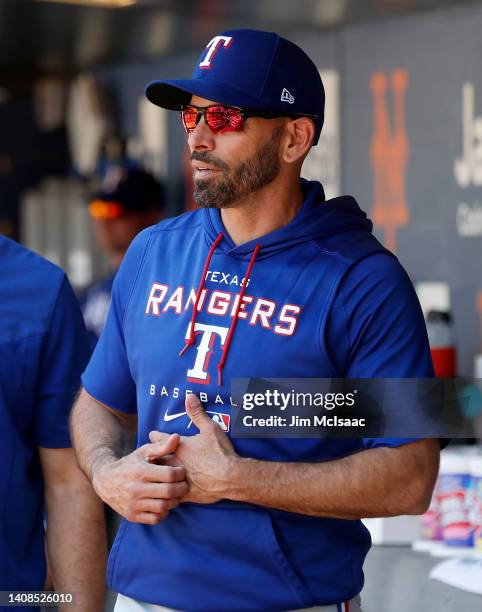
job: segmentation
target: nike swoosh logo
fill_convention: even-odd
[[[170,414],[164,413],[164,421],[167,422],[174,420],[183,416],[187,415],[186,411],[178,413],[172,414]],[[208,415],[213,415],[218,414],[217,412],[213,411],[206,411]],[[189,429],[192,423],[192,420],[190,420],[188,426]]]
[[[178,413],[172,414],[170,414],[164,413],[164,421],[168,422],[169,421],[179,418],[185,415],[187,415],[187,412],[186,411]]]

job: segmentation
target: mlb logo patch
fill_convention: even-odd
[[[230,428],[230,416],[229,414],[207,411],[212,420],[218,424],[224,432],[228,432]]]

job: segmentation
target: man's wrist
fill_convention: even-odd
[[[102,476],[104,471],[118,460],[118,457],[113,453],[111,449],[106,448],[103,452],[99,452],[96,457],[92,460],[88,476],[96,493],[100,496],[100,490],[102,487]]]
[[[230,469],[229,488],[227,492],[226,498],[235,501],[248,501],[247,497],[248,485],[252,476],[252,471],[256,460],[238,456],[233,457]]]

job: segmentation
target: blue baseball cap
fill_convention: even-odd
[[[91,202],[114,202],[120,206],[122,215],[131,212],[144,212],[164,208],[164,188],[153,175],[139,168],[130,168],[118,166],[112,166],[106,172],[101,182],[100,189],[91,196]]]
[[[314,63],[300,47],[272,32],[244,29],[226,31],[212,38],[202,53],[190,79],[159,80],[149,83],[146,88],[146,96],[152,103],[170,110],[180,110],[181,106],[190,102],[191,96],[195,95],[221,103],[250,110],[271,111],[287,116],[299,114],[316,115],[314,144],[317,144],[324,120],[324,90],[320,74]]]

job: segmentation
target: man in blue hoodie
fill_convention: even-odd
[[[119,592],[116,610],[180,610],[213,612],[302,610],[357,611],[363,582],[363,562],[371,541],[359,518],[423,513],[429,502],[438,467],[439,445],[435,440],[391,439],[267,439],[231,438],[231,378],[430,377],[433,372],[423,317],[412,286],[400,263],[371,235],[372,225],[351,196],[326,201],[321,184],[300,180],[301,165],[311,146],[317,144],[323,122],[324,91],[316,66],[299,47],[273,33],[237,29],[214,37],[204,49],[191,79],[150,83],[147,98],[166,109],[180,110],[190,149],[198,211],[181,215],[141,232],[130,247],[116,278],[106,329],[83,376],[84,389],[75,408],[72,421],[74,440],[80,463],[100,496],[124,517],[109,559],[109,585]],[[137,431],[137,449],[121,456],[129,431]]]
[[[24,594],[8,606],[7,591],[41,591],[52,583],[57,591],[71,593],[74,602],[60,605],[60,610],[100,612],[104,605],[107,541],[101,503],[79,466],[72,448],[68,424],[71,407],[89,354],[85,329],[77,300],[64,272],[23,246],[0,235],[0,590],[3,596],[0,611],[10,610],[12,606],[31,601],[30,611],[40,610],[41,600]],[[51,575],[47,572],[47,552]],[[44,527],[45,514],[47,521],[46,534]]]

